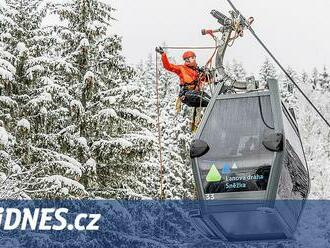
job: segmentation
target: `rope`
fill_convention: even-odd
[[[204,84],[205,82],[201,80],[202,75],[199,75],[198,82],[198,87],[200,87],[199,89],[201,92],[200,98],[199,115],[199,121],[198,126],[201,121],[202,111],[201,113],[202,104],[204,93]],[[215,55],[217,51],[219,46],[217,45],[217,41],[215,41],[214,51],[213,52],[211,56],[206,63],[204,67],[206,70],[209,66],[211,69],[212,65],[212,62]],[[194,121],[193,119],[194,126],[196,125],[195,122],[197,120],[195,120],[197,112],[197,108],[195,108],[194,111]],[[207,73],[204,73],[205,78],[209,85],[210,85],[209,76]],[[195,112],[196,110],[196,114]]]
[[[159,152],[160,173],[160,183],[159,194],[159,198],[162,199],[164,198],[163,179],[163,163],[162,154],[161,135],[160,116],[160,105],[159,86],[159,79],[158,60],[158,54],[156,51],[156,88],[157,106],[157,122],[158,134]]]
[[[207,62],[205,66],[205,67],[210,66],[210,69],[212,65],[212,61],[219,47],[217,43],[217,40],[215,40],[214,52],[213,53]]]

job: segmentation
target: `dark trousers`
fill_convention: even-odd
[[[179,96],[182,102],[188,106],[191,107],[206,107],[208,104],[211,98],[206,92],[197,91],[193,90],[189,90],[184,87],[182,87],[180,91]]]

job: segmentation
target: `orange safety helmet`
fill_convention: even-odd
[[[196,57],[196,54],[192,51],[187,51],[183,53],[182,57],[184,60],[191,57]]]

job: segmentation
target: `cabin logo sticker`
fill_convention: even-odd
[[[215,164],[213,164],[210,169],[206,177],[206,181],[209,182],[219,182],[221,179],[222,178],[220,173],[216,167]]]
[[[230,174],[231,170],[229,165],[228,164],[224,164],[224,166],[222,170],[222,174]]]

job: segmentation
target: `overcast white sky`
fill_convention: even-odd
[[[114,16],[119,20],[113,26],[113,31],[117,33],[123,37],[123,51],[128,63],[135,64],[147,58],[148,54],[153,53],[155,46],[160,45],[164,42],[171,46],[210,46],[214,44],[212,39],[201,35],[200,30],[204,28],[214,29],[218,27],[217,21],[208,13],[214,8],[226,14],[231,9],[225,0],[111,0],[112,6],[118,9]],[[330,20],[328,16],[330,9],[330,0],[232,0],[245,16],[252,16],[256,19],[253,25],[256,32],[284,66],[290,65],[300,71],[305,70],[309,73],[315,65],[320,70],[325,64],[330,70]],[[255,72],[266,57],[266,54],[247,30],[244,37],[236,41],[235,45],[227,50],[226,61],[234,59],[242,62],[249,72]],[[197,51],[199,65],[204,63],[210,52],[204,51]],[[179,62],[182,52],[172,52]]]

